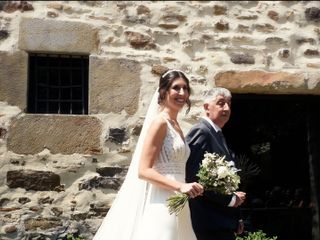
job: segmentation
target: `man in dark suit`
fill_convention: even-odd
[[[225,155],[228,161],[234,161],[234,155],[228,147],[221,131],[224,125],[228,122],[231,112],[231,95],[230,91],[224,88],[213,88],[205,93],[203,108],[204,106],[205,115],[189,132],[186,139],[190,147],[191,153],[186,166],[186,181],[191,182],[198,181],[197,174],[201,163],[204,157],[205,152],[216,153],[222,156]],[[243,232],[243,223],[241,219],[239,207],[245,199],[245,192],[236,192],[232,195],[224,195],[211,191],[205,191],[203,195],[189,200],[189,204],[191,215],[192,225],[198,240],[235,240],[235,233],[239,234]]]

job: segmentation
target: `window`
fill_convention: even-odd
[[[89,61],[88,56],[70,55],[44,54],[38,54],[33,53],[29,54],[28,93],[27,113],[34,113],[65,114],[88,114],[88,65]]]

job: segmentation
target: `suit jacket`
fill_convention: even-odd
[[[210,232],[236,230],[238,226],[240,217],[240,211],[238,208],[228,207],[233,195],[224,195],[211,191],[205,191],[203,195],[189,200],[189,204],[193,229],[196,234]],[[205,152],[213,153],[214,152],[220,155],[226,155],[226,160],[234,160],[227,150],[226,150],[215,129],[205,120],[201,119],[199,123],[194,126],[187,135],[186,139],[190,147],[191,153],[186,165],[186,182],[194,182],[198,180],[197,174]]]

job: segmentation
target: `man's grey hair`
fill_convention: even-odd
[[[213,89],[207,90],[203,92],[203,97],[204,103],[208,103],[212,101],[216,100],[217,96],[223,96],[229,98],[233,97],[232,96],[231,93],[228,89],[220,87],[214,87]]]

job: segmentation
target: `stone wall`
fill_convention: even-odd
[[[320,3],[316,1],[179,1],[23,1],[1,1],[0,6],[0,222],[0,239],[56,239],[65,237],[67,233],[82,234],[90,239],[99,226],[120,186],[131,158],[147,106],[157,85],[159,75],[165,70],[174,68],[184,70],[190,79],[193,92],[191,113],[181,117],[181,124],[185,133],[201,114],[200,92],[208,87],[219,86],[227,87],[234,93],[289,94],[299,94],[320,95],[320,48]],[[28,81],[28,53],[40,53],[83,54],[89,56],[89,116],[43,115],[26,113]]]

